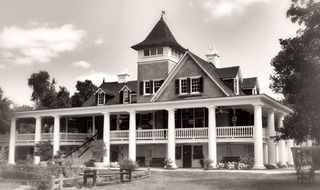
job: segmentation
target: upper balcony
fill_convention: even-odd
[[[217,142],[253,142],[253,126],[226,126],[224,127],[217,127],[216,130],[217,138]],[[193,142],[208,142],[208,128],[177,128],[175,130],[176,142],[180,143]],[[167,129],[137,129],[136,132],[136,138],[137,144],[152,143],[167,143],[167,136],[168,132]],[[60,145],[75,145],[83,143],[86,139],[93,135],[92,134],[86,133],[60,133]],[[127,144],[129,139],[129,130],[110,130],[110,136],[111,144]],[[16,139],[16,145],[23,146],[33,145],[35,141],[35,134],[17,134]],[[53,141],[53,133],[41,133],[41,141],[46,141],[48,140]],[[7,143],[10,139],[6,137]]]

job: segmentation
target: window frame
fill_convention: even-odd
[[[200,90],[201,76],[192,76],[194,77],[189,77],[190,79],[190,94],[200,94],[201,93]],[[198,91],[193,92],[193,88],[192,90],[193,84],[193,80],[198,80]]]
[[[130,92],[127,88],[126,88],[122,90],[122,103],[125,104],[130,104],[131,102],[130,103],[131,100],[129,96]],[[125,91],[126,93],[127,96],[125,96]],[[128,99],[127,100],[127,101],[124,100]]]
[[[143,52],[143,57],[147,57],[162,56],[164,53],[164,48],[162,47],[154,47],[156,48],[152,48],[144,49]]]
[[[152,84],[153,88],[152,91],[153,89],[153,94],[155,94],[160,88],[162,84],[162,82],[161,84],[162,79],[158,79],[156,80],[152,80],[153,84],[153,86]],[[156,84],[155,86],[156,82],[160,83],[159,84],[157,91],[156,89]]]
[[[152,90],[151,87],[151,82],[153,81],[149,80],[144,80],[143,83],[144,83],[143,88],[143,94],[146,95],[151,95],[152,93],[153,88]],[[148,87],[150,90],[151,91],[147,93],[146,90],[146,83],[150,84],[149,85],[149,87]]]
[[[97,105],[104,105],[105,103],[105,93],[100,91],[101,92],[98,92],[97,100],[98,98],[97,102]],[[100,103],[100,95],[102,95],[102,99],[103,97],[102,101],[103,99],[103,103]]]
[[[199,159],[203,159],[204,155],[203,154],[203,146],[201,145],[193,145],[192,150],[192,159],[195,160]],[[195,153],[196,153],[195,149],[196,151],[196,147],[199,148],[199,153],[198,151],[196,155]],[[195,157],[196,156],[198,157]]]
[[[179,78],[179,94],[181,95],[185,95],[189,93],[188,90],[188,81],[187,83],[188,78],[186,77],[182,78]],[[185,86],[186,88],[186,92],[182,92],[182,81],[185,81],[186,82]]]

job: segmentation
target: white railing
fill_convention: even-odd
[[[110,134],[110,139],[113,140],[119,140],[123,141],[124,140],[128,140],[129,136],[129,131],[127,130],[119,130],[115,131],[111,131]]]
[[[53,141],[53,133],[42,133],[41,136],[41,140],[44,141],[49,141],[47,140]]]
[[[88,138],[92,136],[92,134],[86,133],[60,133],[60,142],[83,142]]]
[[[84,133],[60,133],[60,142],[84,142],[86,139],[87,138],[92,136],[92,134]],[[35,138],[35,134],[17,134],[16,142],[19,144],[26,143],[34,143]],[[49,141],[47,140],[53,141],[53,133],[42,133],[41,136],[41,140],[44,141]]]
[[[166,139],[167,137],[167,129],[151,129],[149,130],[137,130],[136,133],[136,139],[143,140],[154,140],[159,139],[157,140]]]
[[[177,129],[176,130],[176,135],[175,135],[177,139],[198,139],[207,138],[208,136],[208,128],[179,128]]]
[[[217,127],[217,138],[236,138],[253,137],[253,126],[235,126],[231,127]]]
[[[0,135],[0,143],[9,143],[9,134],[5,134],[7,135]]]
[[[34,143],[35,138],[35,134],[18,134],[17,133],[16,138],[17,143]]]

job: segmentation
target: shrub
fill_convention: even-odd
[[[92,142],[91,141],[90,147],[92,154],[93,158],[97,161],[102,161],[103,157],[106,153],[107,152],[105,144],[103,140],[96,140]]]
[[[120,165],[120,169],[122,169],[132,171],[137,167],[135,163],[130,159],[125,159],[121,161],[119,165]]]
[[[97,162],[93,159],[90,159],[89,161],[82,163],[87,167],[95,167],[95,164],[93,163]]]
[[[276,169],[278,167],[275,165],[267,164],[265,165],[266,169]]]
[[[173,161],[170,159],[166,158],[163,163],[164,164],[164,168],[168,169],[172,169],[172,167]]]
[[[204,159],[204,169],[207,169],[205,170],[210,169],[211,165],[213,162],[213,160],[209,159]]]
[[[52,159],[53,147],[51,143],[51,141],[41,141],[37,143],[36,143],[34,148],[35,150],[34,152],[35,156],[40,156],[41,160],[46,161],[48,161],[51,157]]]

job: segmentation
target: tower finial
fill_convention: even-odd
[[[164,10],[162,10],[161,13],[161,20],[165,14],[166,14]]]

